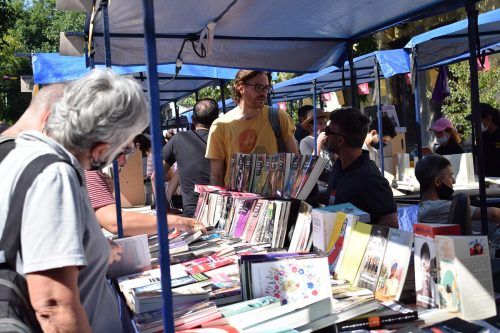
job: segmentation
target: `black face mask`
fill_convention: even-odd
[[[96,171],[101,170],[108,164],[106,161],[97,161],[93,159],[92,158],[90,170],[92,171]]]
[[[436,189],[438,196],[440,200],[452,200],[454,191],[453,188],[450,187],[443,183],[442,182],[441,186]]]
[[[373,148],[378,149],[379,147],[379,143],[374,143],[373,140],[370,144]],[[382,145],[382,146],[384,149],[387,145],[387,143],[383,142]]]

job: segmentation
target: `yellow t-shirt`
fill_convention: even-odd
[[[278,153],[278,147],[276,138],[269,120],[269,108],[264,106],[258,116],[248,120],[237,119],[240,115],[236,112],[229,112],[214,121],[210,129],[207,144],[206,158],[224,160],[226,168],[225,177],[225,184],[229,184],[230,171],[229,166],[231,157],[234,152],[246,153],[273,154]],[[290,139],[294,134],[295,127],[292,119],[286,112],[279,110],[278,114],[280,122],[281,131],[283,140]]]

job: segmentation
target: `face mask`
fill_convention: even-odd
[[[442,145],[446,145],[448,143],[450,136],[449,138],[449,134],[445,134],[444,136],[437,138],[436,139],[437,144]]]
[[[481,125],[481,132],[485,132],[488,130],[488,126],[487,128],[482,122]]]
[[[454,191],[453,188],[450,187],[443,183],[441,183],[441,186],[436,189],[438,196],[440,200],[452,200]]]

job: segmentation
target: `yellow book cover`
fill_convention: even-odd
[[[368,243],[372,227],[372,225],[360,222],[357,222],[350,234],[344,249],[345,253],[340,267],[337,272],[336,279],[343,279],[347,280],[352,284],[355,278]]]

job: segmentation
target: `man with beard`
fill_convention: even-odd
[[[329,182],[330,204],[351,203],[360,209],[370,214],[371,223],[394,228],[398,228],[397,209],[388,181],[382,175],[374,161],[370,160],[368,151],[361,150],[370,124],[369,118],[356,109],[350,108],[343,108],[331,113],[330,118],[330,123],[326,128],[325,133],[327,137],[327,148],[333,153],[338,155],[337,161],[334,165]]]
[[[418,216],[419,223],[445,223],[447,222],[454,190],[452,185],[456,182],[453,177],[453,172],[449,160],[440,155],[434,154],[425,157],[417,163],[415,170],[415,175],[420,184],[421,200]],[[500,208],[488,207],[487,212],[488,220],[496,224],[500,221]],[[481,216],[479,207],[471,207],[471,220],[480,220]],[[473,224],[473,229],[479,230],[479,225]],[[493,226],[490,230],[494,231],[497,227]]]
[[[210,184],[223,186],[229,184],[230,170],[229,166],[232,155],[236,152],[248,154],[273,154],[278,153],[278,140],[275,135],[270,120],[270,108],[265,105],[270,87],[271,78],[268,72],[247,70],[240,70],[236,75],[233,85],[233,98],[237,107],[215,120],[210,129],[207,145],[206,158],[210,159]],[[294,124],[292,118],[284,111],[278,109],[278,115],[282,142],[286,151],[292,153],[298,153],[297,145],[294,136]]]

